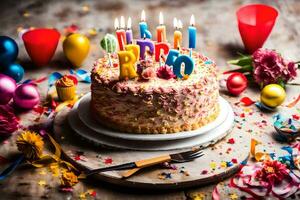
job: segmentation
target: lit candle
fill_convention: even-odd
[[[164,54],[162,55],[166,55],[168,54],[170,49],[170,45],[167,43],[162,42],[160,43],[155,43],[155,58],[156,62],[160,62],[161,55]]]
[[[127,44],[132,44],[132,40],[133,36],[131,26],[131,19],[129,16],[127,23],[126,38]]]
[[[156,30],[157,30],[157,42],[164,42],[168,41],[166,39],[166,28],[163,21],[163,15],[160,11],[159,18],[159,25]]]
[[[141,22],[139,23],[140,31],[140,37],[142,38],[146,38],[150,39],[152,38],[152,34],[151,33],[148,29],[148,24],[147,26],[145,12],[143,9],[141,16]]]
[[[176,21],[178,20],[175,18],[174,17],[174,22],[173,20],[175,30],[174,33],[174,49],[179,49],[181,47],[182,39],[182,34],[180,30],[181,28],[182,30],[182,24],[181,20]]]
[[[119,22],[117,18],[115,20],[115,25],[116,33],[118,41],[119,47],[120,50],[124,50],[124,47],[126,43],[126,33],[124,29],[125,27],[125,23],[124,18],[122,15],[120,24],[121,30],[119,27]]]
[[[188,29],[189,35],[189,48],[191,49],[196,48],[196,30],[197,32],[195,25],[195,20],[194,15],[192,15],[190,21],[190,25]]]
[[[148,39],[144,39],[142,40],[137,40],[137,45],[141,46],[140,47],[140,60],[144,60],[145,58],[145,56],[147,48],[148,48],[151,55],[154,53],[154,46],[153,41],[152,41]]]
[[[122,80],[131,79],[137,77],[138,75],[136,72],[134,65],[137,59],[133,52],[129,51],[119,51],[118,54],[120,71],[119,78]]]

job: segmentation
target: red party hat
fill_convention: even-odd
[[[58,44],[60,36],[60,34],[57,30],[53,29],[39,28],[41,29],[36,29],[28,31],[22,35],[22,38],[27,52],[30,57],[35,64],[35,65],[39,66],[43,66],[49,63],[54,54]]]
[[[262,4],[250,4],[252,5],[247,5],[240,8],[238,10],[236,13],[238,21],[238,25],[240,33],[242,39],[246,49],[249,53],[253,53],[255,51],[259,48],[261,48],[268,37],[275,23],[276,19],[278,15],[278,11],[273,7]]]

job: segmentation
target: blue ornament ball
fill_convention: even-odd
[[[4,67],[6,67],[15,61],[18,55],[18,47],[16,42],[11,38],[7,36],[0,36],[0,69]]]
[[[7,67],[5,69],[3,72],[5,74],[9,76],[15,80],[17,82],[21,81],[24,75],[24,68],[20,65],[17,63],[13,63],[11,64]]]

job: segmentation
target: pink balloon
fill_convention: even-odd
[[[0,74],[0,104],[2,105],[6,104],[10,101],[13,96],[13,94],[15,91],[17,86],[15,80],[10,77],[3,74]]]
[[[236,13],[238,22],[239,31],[245,47],[248,52],[252,53],[263,46],[264,43],[270,34],[272,30],[279,12],[274,8],[270,6],[262,4],[249,4],[251,5],[246,5],[238,9]]]
[[[40,96],[36,86],[32,84],[21,84],[23,85],[19,85],[16,90],[13,97],[14,103],[19,108],[28,110],[31,109],[38,104],[40,100]]]

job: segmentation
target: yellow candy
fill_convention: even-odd
[[[261,102],[265,105],[271,107],[276,107],[282,104],[284,101],[286,97],[286,95],[285,91],[280,85],[276,84],[270,84],[266,86],[265,86],[261,92]]]
[[[65,55],[68,59],[74,66],[79,67],[82,63],[88,54],[89,52],[90,44],[89,40],[86,36],[79,34],[75,33],[70,35],[64,40],[63,45],[63,50]]]

